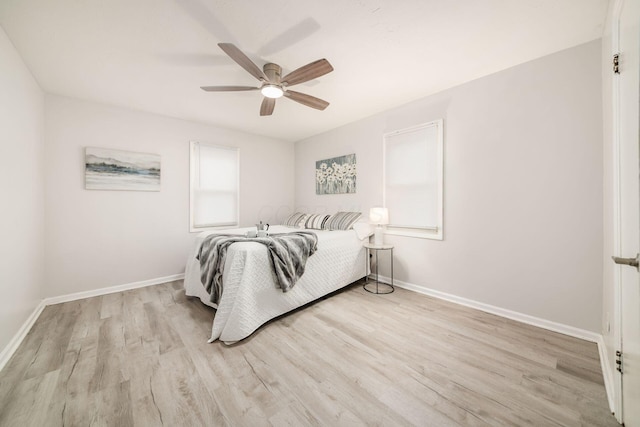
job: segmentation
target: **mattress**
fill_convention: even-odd
[[[184,284],[186,295],[197,297],[205,304],[217,308],[213,321],[212,332],[209,342],[220,340],[228,344],[236,342],[249,336],[259,327],[268,321],[326,295],[364,277],[368,273],[363,239],[353,230],[340,231],[308,230],[318,234],[318,249],[307,261],[305,272],[292,289],[285,293],[277,286],[269,259],[267,247],[257,242],[247,242],[235,243],[229,247],[223,273],[223,291],[218,306],[209,301],[209,296],[200,280],[200,262],[194,258],[205,237],[211,234],[242,234],[256,227],[202,232],[196,240],[193,250],[187,261]],[[300,230],[283,226],[271,226],[269,233],[283,233]]]

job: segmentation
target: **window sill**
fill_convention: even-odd
[[[235,228],[239,228],[237,223],[234,224],[230,224],[217,226],[199,227],[194,228],[192,225],[190,228],[190,233],[197,233],[209,231],[226,230]]]
[[[443,231],[441,227],[436,228],[438,229],[430,230],[414,229],[408,228],[396,229],[389,227],[384,231],[385,235],[393,235],[424,239],[437,240],[443,240]]]

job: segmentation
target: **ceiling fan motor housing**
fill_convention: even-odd
[[[272,63],[268,63],[263,66],[264,75],[265,74],[271,83],[276,84],[280,84],[281,78],[282,68],[277,64]]]

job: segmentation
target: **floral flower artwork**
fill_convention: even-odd
[[[316,194],[320,195],[327,194],[333,194],[356,193],[356,154],[351,154],[333,158],[316,161]]]

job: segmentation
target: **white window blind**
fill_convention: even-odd
[[[217,146],[196,142],[191,142],[191,231],[199,231],[206,228],[217,227],[229,227],[238,225],[239,209],[239,157],[237,148]]]
[[[442,226],[442,176],[442,119],[433,122],[386,134],[384,138],[384,204],[389,210],[389,231],[396,234],[424,232],[441,236]]]

